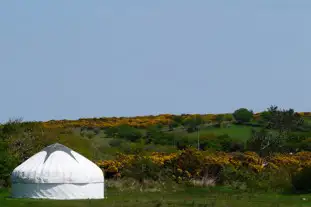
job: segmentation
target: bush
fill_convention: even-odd
[[[252,120],[253,116],[253,111],[249,110],[245,108],[241,108],[237,110],[233,113],[233,115],[234,119],[239,123],[244,124],[242,123],[246,123]]]
[[[117,138],[121,138],[130,141],[134,142],[138,140],[143,137],[143,135],[140,130],[135,128],[128,125],[119,125],[121,126],[107,128],[105,131],[105,132],[108,137]]]
[[[208,134],[201,137],[200,138],[200,149],[202,150],[213,149],[211,150],[221,151],[222,149],[222,147],[221,142],[224,140],[219,139],[216,135],[212,134]]]
[[[184,127],[187,128],[187,132],[190,133],[197,131],[199,126],[203,124],[204,124],[204,120],[203,120],[202,116],[198,115],[193,116],[195,117],[190,117],[186,118],[183,122]]]
[[[258,131],[252,129],[252,133],[251,137],[247,142],[247,150],[256,152],[262,156],[266,156],[274,152],[281,152],[285,150],[284,148],[286,140],[282,136],[273,134],[272,132],[265,130],[267,129],[262,129]]]
[[[244,142],[239,140],[235,140],[231,138],[225,138],[225,139],[221,141],[222,149],[225,152],[243,152],[245,150],[245,146]]]
[[[10,184],[10,177],[11,173],[18,163],[18,161],[13,158],[10,154],[8,150],[8,145],[3,141],[0,141],[0,188],[3,187],[8,187]],[[0,139],[1,140],[1,137]]]
[[[189,138],[185,137],[180,137],[176,142],[176,147],[178,150],[182,150],[187,149],[190,145],[190,143]]]
[[[154,144],[167,145],[174,145],[176,141],[176,138],[174,134],[170,134],[161,132],[157,132],[157,133],[152,134],[152,138],[151,139]]]
[[[124,141],[120,139],[111,139],[113,140],[109,141],[109,145],[112,147],[120,147],[123,142],[124,144]]]
[[[131,165],[126,168],[125,167],[121,173],[121,174],[126,177],[133,178],[139,181],[139,183],[143,184],[146,180],[152,180],[157,181],[161,179],[163,175],[161,175],[161,168],[150,160],[150,159],[142,157],[143,156],[135,156],[135,160]]]
[[[277,191],[286,192],[292,188],[291,180],[291,176],[289,172],[283,169],[274,170],[270,169],[266,169],[259,173],[252,170],[246,167],[244,167],[237,169],[231,166],[227,166],[220,172],[219,182],[220,184],[227,185],[240,190],[257,191],[264,191],[266,192],[271,191],[275,192]]]
[[[200,138],[200,149],[203,150],[211,150],[229,152],[244,151],[244,144],[242,141],[236,140],[233,139],[226,134],[225,134],[218,136],[217,136],[213,134],[209,134]]]
[[[234,118],[232,114],[225,114],[224,117],[224,121],[226,121],[231,122],[233,119]]]
[[[293,175],[292,181],[293,191],[297,193],[311,193],[311,178],[310,180],[311,174],[311,167],[306,167],[299,172]]]

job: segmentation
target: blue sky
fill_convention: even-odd
[[[240,107],[246,107],[255,111],[261,111],[273,104],[285,108],[293,108],[298,111],[311,111],[311,97],[309,90],[309,80],[311,76],[311,1],[307,0],[294,1],[280,0],[243,1],[175,0],[159,0],[155,1],[135,0],[127,1],[103,0],[81,1],[83,0],[23,1],[12,0],[0,2],[0,24],[1,28],[0,43],[0,81],[1,93],[0,122],[15,117],[21,117],[26,120],[75,119],[82,117],[127,116],[167,113],[214,113],[231,112]]]

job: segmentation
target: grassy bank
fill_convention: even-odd
[[[0,207],[15,207],[19,206],[46,207],[67,207],[71,206],[80,207],[87,207],[94,206],[92,207],[106,206],[113,207],[122,206],[126,207],[137,206],[143,207],[146,206],[150,207],[155,206],[195,206],[218,207],[253,207],[266,206],[303,207],[311,206],[311,195],[282,195],[274,193],[255,194],[253,193],[242,193],[224,189],[224,188],[211,190],[202,188],[189,188],[185,190],[177,192],[137,192],[139,191],[131,192],[121,192],[113,189],[109,189],[107,194],[108,198],[103,200],[93,200],[71,201],[55,201],[43,200],[21,199],[15,199],[9,198],[9,191],[2,191],[0,194]]]

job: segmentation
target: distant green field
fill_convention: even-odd
[[[244,126],[232,125],[231,127],[227,128],[218,128],[212,127],[200,130],[200,136],[202,136],[213,133],[213,134],[218,135],[228,134],[232,138],[240,140],[245,141],[250,137],[252,127],[248,126]],[[189,133],[189,136],[194,137],[198,136],[197,135],[197,132],[193,132],[195,133]]]
[[[108,190],[107,199],[101,200],[52,201],[50,200],[18,199],[14,199],[8,198],[9,194],[8,192],[4,192],[0,193],[0,207],[7,207],[29,206],[34,207],[106,207],[135,207],[133,206],[146,207],[177,206],[175,207],[186,206],[219,207],[269,207],[273,206],[292,207],[307,207],[311,206],[311,195],[303,195],[289,196],[272,193],[257,194],[255,193],[243,193],[215,190],[211,191],[206,188],[202,188],[200,189],[189,189],[182,192],[121,192]]]

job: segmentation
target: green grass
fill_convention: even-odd
[[[152,193],[144,192],[121,192],[114,190],[108,190],[108,198],[103,200],[91,200],[69,201],[36,200],[32,199],[16,199],[8,198],[9,194],[7,191],[0,193],[0,207],[7,207],[28,206],[37,207],[55,207],[53,206],[62,207],[102,207],[106,206],[113,207],[122,206],[126,207],[137,206],[143,207],[168,206],[190,206],[223,207],[255,207],[259,206],[266,207],[276,206],[293,207],[307,207],[311,206],[311,195],[303,195],[289,196],[272,193],[259,194],[249,193],[241,193],[226,191],[215,190],[211,191],[210,190],[201,188],[202,189],[188,189],[182,192],[160,193],[156,192]]]
[[[200,130],[200,136],[202,136],[213,133],[213,134],[218,135],[228,134],[231,137],[235,139],[245,141],[250,138],[251,134],[251,131],[252,127],[248,126],[233,125],[227,128],[219,128],[213,127],[207,128]],[[193,137],[197,137],[197,132],[193,132],[195,133],[189,133],[189,136]]]
[[[304,121],[309,124],[311,124],[311,118],[307,117],[309,118],[304,118]]]

